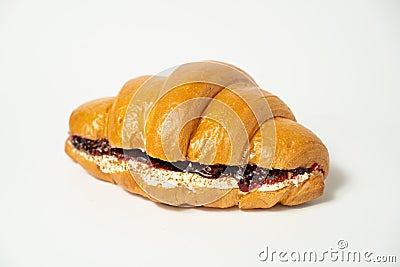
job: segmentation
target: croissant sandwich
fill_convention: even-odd
[[[321,196],[324,189],[324,180],[329,170],[329,157],[327,149],[316,135],[298,123],[288,106],[276,96],[261,89],[251,77],[242,70],[229,64],[213,61],[205,61],[184,64],[156,75],[139,77],[128,81],[115,97],[102,98],[85,103],[72,112],[69,122],[69,135],[65,144],[65,150],[69,157],[78,163],[92,175],[102,180],[117,184],[129,192],[141,195],[154,201],[176,206],[201,206],[223,208],[237,206],[242,209],[269,208],[278,203],[291,206],[300,204]]]

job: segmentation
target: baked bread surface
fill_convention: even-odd
[[[177,206],[186,204],[219,208],[224,208],[237,206],[242,209],[269,208],[278,203],[291,206],[303,203],[322,195],[324,188],[324,180],[329,170],[329,154],[321,140],[313,133],[297,122],[289,107],[276,96],[259,88],[243,71],[232,66],[216,66],[210,71],[210,65],[204,66],[204,71],[193,65],[179,67],[170,77],[154,76],[142,76],[127,82],[115,97],[103,98],[91,101],[82,105],[72,112],[69,123],[70,134],[89,139],[107,139],[112,147],[128,149],[142,149],[152,157],[171,162],[187,160],[204,164],[223,164],[231,166],[238,166],[247,163],[270,169],[291,170],[299,167],[310,168],[316,163],[321,168],[310,173],[308,179],[297,184],[290,184],[280,189],[272,191],[253,190],[245,193],[236,188],[221,189],[209,188],[199,188],[196,194],[184,187],[167,188],[148,185],[134,172],[127,170],[108,172],[102,171],[95,159],[76,149],[68,138],[65,145],[65,151],[74,160],[95,177],[119,185],[129,192],[141,195],[155,201]],[[219,70],[226,71],[227,76],[214,74]],[[214,83],[201,81],[205,76]],[[124,159],[114,159],[124,163]],[[233,76],[231,72],[240,73]]]

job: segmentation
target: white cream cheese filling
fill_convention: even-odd
[[[303,182],[308,179],[309,179],[310,174],[308,173],[304,173],[303,175],[299,175],[293,176],[292,177],[281,182],[279,182],[272,184],[264,184],[256,190],[263,192],[266,191],[275,191],[281,189],[290,185],[299,186],[299,184]]]
[[[190,190],[194,190],[197,188],[203,188],[226,189],[237,188],[237,180],[232,177],[224,177],[213,179],[205,178],[195,173],[183,172],[179,172],[156,168],[154,168],[145,163],[139,162],[132,160],[128,160],[128,163],[131,168],[132,172],[139,175],[147,184],[155,186],[160,185],[167,188],[181,187],[185,187]]]
[[[74,148],[74,151],[76,151],[83,157],[87,160],[92,162],[96,164],[100,169],[103,173],[114,173],[123,172],[127,170],[127,166],[126,161],[118,158],[114,156],[106,155],[99,156],[93,155],[90,154],[80,150]]]
[[[161,186],[165,188],[185,187],[190,190],[194,190],[197,188],[203,188],[226,189],[238,188],[237,180],[232,177],[224,177],[213,179],[205,178],[195,173],[170,171],[165,169],[154,168],[147,164],[130,159],[126,160],[118,158],[114,156],[106,155],[99,156],[90,154],[74,148],[74,150],[87,160],[95,163],[103,173],[115,173],[129,171],[140,176],[148,185],[157,186]],[[291,185],[297,186],[311,177],[309,173],[305,173],[302,175],[296,175],[281,182],[277,182],[272,184],[264,184],[255,190],[263,192],[271,191],[275,191]],[[241,192],[245,194],[246,192]]]

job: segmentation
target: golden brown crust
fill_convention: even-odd
[[[126,111],[130,103],[132,98],[142,84],[152,77],[150,76],[140,76],[125,83],[117,95],[110,111],[107,127],[107,133],[108,139],[110,143],[113,147],[122,147],[122,137],[124,122]]]
[[[249,153],[249,163],[268,168],[279,169],[294,169],[298,167],[310,167],[315,163],[319,164],[325,172],[313,171],[308,179],[297,186],[291,185],[275,191],[253,191],[245,194],[236,188],[225,190],[207,188],[203,197],[191,193],[185,188],[166,188],[136,183],[141,180],[128,170],[112,173],[104,173],[96,163],[85,157],[67,140],[65,150],[68,155],[94,176],[106,181],[118,184],[129,192],[144,196],[154,201],[160,201],[172,205],[191,204],[209,207],[222,208],[237,206],[242,209],[269,208],[278,203],[285,205],[295,205],[303,203],[319,196],[323,193],[325,178],[329,170],[329,157],[327,149],[316,135],[296,122],[293,114],[284,102],[277,97],[256,87],[253,79],[248,79],[243,71],[239,70],[239,74],[231,79],[200,68],[199,73],[193,65],[177,68],[172,79],[156,76],[144,76],[128,81],[115,98],[107,98],[95,100],[82,105],[72,113],[70,120],[70,133],[90,139],[107,138],[113,147],[134,148],[145,149],[149,155],[167,161],[188,160],[208,164],[241,165],[244,157]],[[214,80],[215,84],[195,80],[200,77]],[[182,83],[186,78],[194,82]],[[184,72],[193,68],[190,75]],[[206,199],[218,199],[210,203]],[[155,200],[156,195],[164,197]]]
[[[80,106],[72,112],[69,122],[70,134],[80,136],[88,139],[92,139],[107,138],[106,127],[107,123],[108,115],[112,106],[114,102],[113,96],[108,98],[103,98],[94,100],[86,103]]]
[[[160,90],[160,97],[154,104],[146,121],[145,137],[146,143],[146,151],[150,156],[169,161],[176,161],[186,159],[190,138],[197,130],[199,119],[203,114],[204,109],[208,106],[211,100],[223,89],[238,84],[244,86],[253,87],[257,86],[253,79],[241,69],[225,63],[212,61],[199,62],[184,64],[174,70]]]
[[[248,159],[243,157],[249,147],[249,141],[258,129],[261,124],[274,117],[279,116],[294,120],[294,116],[288,107],[278,98],[258,88],[241,86],[239,87],[225,88],[218,93],[209,104],[203,113],[202,118],[196,130],[192,134],[187,154],[187,158],[192,161],[204,164],[242,165],[244,160]]]
[[[235,188],[231,190],[227,193],[227,194],[220,198],[210,203],[206,204],[205,204],[202,206],[213,208],[228,208],[238,206],[240,196],[240,192],[239,189]]]
[[[278,117],[264,123],[256,133],[252,139],[251,144],[251,150],[249,163],[271,169],[294,169],[298,167],[304,167],[308,168],[317,162],[327,175],[329,168],[329,155],[327,149],[319,138],[312,132],[300,124],[296,122],[283,118]]]
[[[271,110],[274,117],[280,117],[289,119],[293,121],[296,121],[295,117],[291,110],[290,109],[280,98],[265,91],[263,91],[266,100],[267,100],[270,111]]]
[[[146,122],[145,134],[146,146],[146,151],[150,156],[171,162],[185,159],[190,136],[197,126],[196,120],[213,97],[223,88],[219,86],[200,82],[184,84],[170,90],[162,96],[156,103],[152,109]]]

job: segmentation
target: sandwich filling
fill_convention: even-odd
[[[195,162],[185,161],[170,162],[151,157],[145,152],[139,149],[129,149],[115,148],[111,147],[107,139],[98,139],[94,140],[72,135],[69,140],[75,149],[79,151],[83,157],[96,163],[103,172],[107,173],[122,172],[126,170],[136,171],[149,185],[160,185],[164,187],[187,186],[189,189],[202,186],[222,189],[237,188],[244,193],[255,190],[264,191],[275,191],[292,184],[296,186],[300,183],[308,179],[311,173],[317,171],[323,172],[319,165],[315,163],[309,168],[300,167],[295,169],[290,170],[268,169],[248,164],[244,166],[232,166],[220,164],[210,165],[206,165]]]

